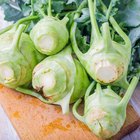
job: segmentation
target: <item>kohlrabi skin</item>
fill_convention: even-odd
[[[77,26],[77,22],[73,23],[71,30],[71,38],[72,46],[78,58],[88,73],[93,79],[102,84],[108,85],[109,84],[122,87],[126,89],[128,87],[127,76],[128,65],[129,65],[131,54],[131,43],[129,38],[123,31],[119,26],[113,17],[109,17],[111,18],[109,20],[112,26],[118,34],[119,36],[123,38],[124,42],[124,44],[120,44],[112,40],[110,32],[109,22],[106,22],[102,24],[101,31],[103,32],[100,32],[96,19],[95,15],[94,10],[97,7],[93,7],[93,3],[92,0],[88,0],[90,14],[92,29],[92,31],[90,49],[84,54],[79,50],[75,35],[76,30]],[[79,17],[79,13],[75,15],[75,18]]]
[[[13,88],[17,88],[18,86],[22,86],[31,82],[32,78],[32,72],[34,68],[44,57],[43,55],[38,52],[35,48],[33,43],[30,38],[29,35],[23,32],[26,26],[26,25],[20,23],[26,22],[29,20],[33,19],[33,18],[29,17],[24,19],[19,20],[16,24],[9,27],[8,27],[0,32],[0,84],[2,84],[8,87]]]
[[[94,94],[90,94],[95,84],[96,83],[92,83],[87,90],[85,97],[85,103],[84,114],[85,115],[81,116],[78,114],[77,109],[81,101],[81,99],[80,99],[74,104],[73,109],[73,113],[76,118],[81,121],[85,123],[91,130],[94,133],[98,136],[105,139],[113,136],[119,132],[125,121],[126,117],[126,108],[129,101],[135,89],[138,82],[138,78],[136,77],[134,77],[131,82],[123,98],[122,98],[113,91],[109,85],[106,89],[102,89],[100,84],[98,83],[95,90]]]
[[[63,49],[66,45],[67,44],[69,39],[69,34],[66,25],[68,21],[68,19],[66,16],[64,19],[60,20],[56,17],[53,17],[51,13],[51,0],[49,0],[49,3],[48,16],[45,15],[44,18],[39,21],[33,28],[30,33],[30,36],[35,45],[37,50],[42,53],[48,55],[52,55],[57,53]]]
[[[80,63],[74,58],[72,56],[72,50],[70,46],[69,46],[56,55],[50,56],[45,59],[34,68],[33,75],[32,84],[34,89],[39,92],[42,93],[46,100],[41,97],[42,96],[38,94],[24,89],[17,89],[20,91],[26,94],[28,94],[34,96],[38,98],[45,103],[54,104],[60,105],[64,114],[69,112],[69,104],[74,102],[78,100],[79,98],[83,97],[89,84],[89,81],[86,73],[84,69]]]

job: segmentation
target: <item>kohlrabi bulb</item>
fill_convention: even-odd
[[[2,84],[6,86],[11,88],[15,88],[19,86],[22,86],[31,82],[32,78],[32,72],[37,63],[41,61],[44,57],[36,50],[35,49],[34,45],[29,36],[29,35],[23,32],[26,26],[22,24],[21,25],[15,24],[14,26],[6,29],[1,32],[0,33],[0,84]]]
[[[35,45],[37,50],[42,53],[48,55],[52,55],[57,53],[65,47],[68,42],[69,38],[69,34],[67,29],[66,24],[68,20],[68,18],[64,18],[63,20],[58,20],[60,19],[50,16],[46,16],[38,22],[33,28],[30,33],[30,36]]]
[[[138,78],[134,77],[131,82],[123,98],[122,98],[118,95],[109,87],[105,88],[107,89],[102,89],[100,84],[98,83],[94,93],[90,95],[91,92],[94,86],[94,83],[91,84],[88,89],[85,96],[84,115],[82,116],[79,115],[76,110],[81,101],[82,100],[77,101],[74,106],[73,109],[74,116],[78,119],[86,124],[90,129],[90,130],[98,136],[102,138],[109,138],[113,136],[119,132],[125,121],[126,117],[126,109],[127,105],[138,82]]]
[[[51,104],[56,104],[61,106],[62,108],[63,113],[68,113],[69,111],[69,104],[74,102],[78,100],[79,98],[83,97],[89,84],[89,81],[86,73],[84,69],[80,63],[74,58],[72,56],[72,50],[70,46],[69,46],[57,54],[52,56],[50,56],[45,59],[34,68],[33,75],[32,84],[34,89],[39,92],[43,94],[44,99],[40,96],[34,92],[28,91],[24,89],[18,89],[18,91],[20,91],[26,94],[28,94],[36,97],[43,101],[43,102]]]
[[[116,22],[113,17],[110,17],[110,22],[112,26],[119,35],[119,36],[123,38],[124,42],[124,44],[120,44],[120,43],[114,41],[111,37],[110,31],[109,22],[106,22],[102,24],[102,32],[101,34],[97,24],[93,5],[92,0],[88,0],[92,27],[92,32],[90,49],[84,54],[79,50],[78,45],[76,41],[75,33],[76,31],[77,25],[76,21],[72,26],[71,31],[71,40],[74,51],[82,64],[85,68],[89,75],[96,81],[102,84],[108,85],[109,84],[122,87],[126,89],[128,87],[127,76],[128,66],[130,62],[131,52],[131,43],[129,38],[123,31]],[[78,17],[77,13],[75,17]]]

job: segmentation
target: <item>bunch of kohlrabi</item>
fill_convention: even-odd
[[[85,68],[89,75],[96,81],[100,83],[105,85],[109,84],[122,87],[126,89],[128,86],[127,78],[127,74],[128,66],[130,62],[131,52],[131,43],[129,38],[123,31],[119,26],[113,17],[109,17],[109,20],[112,26],[119,35],[119,36],[123,38],[125,44],[121,44],[112,40],[110,32],[110,26],[108,21],[102,24],[101,29],[101,33],[97,23],[95,13],[96,5],[95,3],[93,7],[93,2],[92,0],[88,0],[89,9],[90,15],[91,20],[92,30],[90,45],[90,49],[85,53],[84,54],[79,50],[75,35],[76,33],[77,24],[78,23],[74,22],[71,29],[71,40],[73,49],[81,63]],[[81,15],[78,13],[76,14],[75,15],[75,19],[79,17]]]
[[[24,31],[26,27],[26,25],[21,23],[25,23],[31,20],[36,19],[36,17],[32,16],[25,18],[20,20],[16,23],[13,25],[8,27],[0,32],[0,84],[2,84],[8,87],[12,88],[16,88],[19,86],[21,86],[26,85],[30,83],[32,79],[32,72],[34,68],[44,57],[43,55],[38,52],[35,48],[33,43],[30,38],[28,34],[24,33]]]
[[[129,38],[121,28],[113,17],[109,14],[111,10],[111,6],[107,9],[102,0],[97,0],[100,1],[104,7],[104,14],[106,14],[107,20],[102,23],[100,27],[96,19],[96,0],[83,0],[77,11],[64,11],[66,16],[62,16],[60,20],[58,17],[53,17],[52,8],[52,0],[47,1],[48,6],[47,11],[48,15],[45,15],[45,10],[39,12],[43,14],[43,19],[39,20],[36,25],[29,24],[30,22],[39,17],[39,16],[29,16],[18,21],[13,25],[8,27],[0,32],[0,83],[23,93],[37,98],[43,102],[49,104],[61,105],[63,113],[69,113],[69,104],[76,102],[73,108],[73,113],[75,117],[84,123],[98,136],[104,138],[109,138],[116,134],[121,128],[125,121],[126,115],[126,109],[127,105],[138,82],[138,78],[134,77],[129,85],[127,77],[128,66],[130,62],[131,50],[131,43]],[[78,25],[77,18],[80,18],[81,10],[88,5],[89,10],[91,25],[92,26],[91,37],[87,36],[91,41],[87,41],[90,45],[89,49],[86,53],[82,53],[79,48],[81,48],[78,43],[80,41],[76,39]],[[122,98],[113,91],[111,86],[118,86],[127,90],[123,98]],[[80,116],[77,112],[77,108],[81,101],[81,98],[85,95],[85,100],[84,115]],[[115,41],[112,37],[110,28],[114,30],[119,37],[123,39],[123,43]],[[90,82],[87,73],[88,73],[94,81],[90,86]],[[68,30],[66,25],[69,21],[69,27],[72,23],[71,29]],[[101,84],[105,87],[107,84],[107,88],[102,89]],[[63,6],[68,4],[63,1]],[[27,86],[32,82],[32,87]],[[73,3],[73,1],[67,1],[67,3]],[[71,17],[70,22],[67,16]],[[36,14],[32,10],[32,15]],[[26,32],[28,28],[29,36]],[[30,31],[28,27],[30,27],[32,31]],[[70,41],[69,38],[69,31],[70,33]],[[94,88],[97,83],[96,89]],[[31,8],[34,5],[30,5]],[[75,54],[72,54],[74,50]],[[80,59],[80,62],[76,59]],[[79,2],[75,3],[78,5]]]

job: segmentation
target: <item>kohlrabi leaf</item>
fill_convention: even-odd
[[[135,28],[134,28],[131,30],[130,31],[129,36],[131,40],[132,44],[133,47],[139,39],[140,41],[140,26],[139,26]]]
[[[70,4],[75,3],[77,7],[79,6],[82,1],[83,0],[68,0],[67,3],[68,4]]]
[[[89,10],[88,8],[85,8],[83,9],[82,9],[81,13],[82,11],[81,17],[80,17],[77,19],[76,20],[77,22],[84,23],[88,21],[89,19],[90,21]]]
[[[140,25],[140,1],[138,0],[129,0],[126,4],[124,8],[121,10],[119,12],[116,16],[118,20],[119,21],[125,23],[126,26],[129,27],[135,27],[139,25]]]
[[[9,3],[5,3],[1,5],[4,11],[5,16],[5,20],[10,21],[16,21],[23,17],[23,13],[22,13],[20,8],[14,5],[12,5]]]
[[[79,49],[84,53],[86,53],[90,47],[90,46],[87,42],[87,37],[86,36],[82,36],[80,31],[81,30],[77,29],[76,34],[76,38],[77,42],[79,45]]]

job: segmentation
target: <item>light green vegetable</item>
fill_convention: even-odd
[[[131,43],[129,38],[122,30],[117,23],[113,17],[110,17],[109,19],[112,26],[118,34],[119,36],[123,38],[125,44],[121,44],[112,40],[110,31],[109,22],[107,22],[103,23],[101,28],[103,32],[100,32],[96,19],[95,15],[96,3],[94,7],[93,4],[92,0],[88,0],[88,2],[90,14],[92,29],[91,41],[90,45],[90,49],[84,54],[79,50],[75,35],[77,26],[76,22],[73,23],[71,30],[71,40],[73,49],[81,63],[85,68],[89,75],[95,80],[100,83],[105,84],[110,84],[121,87],[126,88],[128,87],[127,76],[128,66],[130,61],[131,53]],[[79,13],[75,14],[75,19],[79,17]]]
[[[8,27],[0,32],[0,84],[2,84],[6,86],[11,88],[15,88],[22,85],[22,86],[28,84],[32,79],[32,72],[35,66],[36,65],[45,57],[36,50],[35,49],[34,45],[29,36],[29,35],[23,32],[26,26],[26,25],[20,23],[23,23],[35,18],[36,19],[35,17],[29,17],[20,20],[14,25]]]
[[[84,115],[82,116],[79,115],[76,110],[79,105],[81,101],[81,99],[80,99],[74,104],[73,109],[73,113],[76,118],[81,121],[85,123],[91,130],[93,132],[98,136],[104,138],[109,138],[118,133],[125,121],[126,117],[126,108],[129,101],[135,89],[138,82],[138,78],[136,77],[134,77],[131,82],[123,98],[122,98],[115,93],[111,88],[109,85],[106,89],[102,89],[100,84],[98,83],[95,91],[94,94],[90,94],[95,84],[94,82],[91,84],[87,90],[85,97],[85,104],[84,111]]]
[[[35,45],[37,50],[42,53],[48,55],[52,55],[57,53],[65,47],[68,42],[69,38],[69,34],[66,25],[68,21],[68,18],[66,17],[63,18],[65,19],[60,20],[56,17],[53,17],[51,13],[51,0],[49,0],[48,15],[49,16],[44,15],[44,18],[39,21],[33,28],[30,33],[30,36],[33,41]]]
[[[43,102],[53,104],[57,104],[61,106],[62,108],[63,113],[67,113],[69,110],[69,104],[74,102],[78,100],[79,98],[83,97],[87,88],[89,84],[89,81],[86,73],[82,66],[76,59],[72,57],[72,51],[70,46],[68,46],[68,47],[59,53],[55,55],[48,57],[36,66],[33,72],[33,78],[32,82],[33,88],[37,90],[38,92],[42,93],[46,100],[44,99],[36,93],[25,89],[19,88],[17,90],[22,92],[36,97],[43,101]]]

